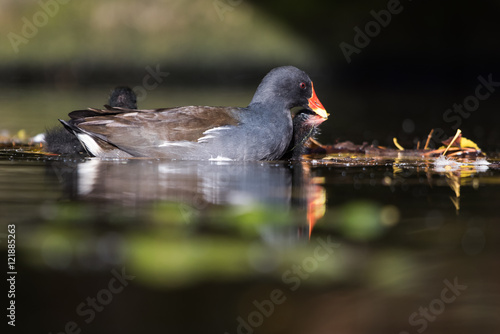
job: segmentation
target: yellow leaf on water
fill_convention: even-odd
[[[458,145],[458,141],[453,144],[453,146],[463,148],[472,148],[476,150],[481,151],[481,150],[478,145],[471,140],[464,137],[460,137],[460,145]],[[442,146],[438,149],[445,149],[446,147],[447,146]]]
[[[481,151],[477,144],[470,140],[464,137],[462,137],[460,142],[460,146],[463,148],[473,148],[479,151]]]

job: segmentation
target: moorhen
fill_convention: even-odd
[[[60,120],[63,125],[80,140],[90,154],[97,157],[106,158],[148,157],[155,158],[207,160],[276,160],[283,156],[292,138],[292,123],[290,110],[295,107],[306,108],[326,120],[328,115],[316,95],[312,82],[306,73],[292,66],[274,68],[263,79],[249,105],[244,108],[226,107],[191,106],[146,110],[137,110],[113,107],[102,109],[77,110],[69,114],[71,121]]]
[[[109,100],[109,107],[115,107],[133,109],[137,109],[137,99],[136,95],[132,89],[126,86],[119,86],[114,89],[110,95]]]
[[[85,150],[76,136],[70,132],[69,133],[65,127],[58,126],[48,130],[45,134],[45,149],[47,152],[59,154],[77,154],[85,152]],[[111,92],[108,103],[110,107],[119,107],[133,109],[137,108],[136,96],[132,89],[124,86],[122,87],[117,87]]]
[[[282,157],[283,160],[300,160],[301,156],[305,153],[306,146],[305,145],[309,138],[315,138],[319,131],[317,127],[326,119],[307,109],[302,109],[297,112],[293,118],[293,134],[292,139],[285,154]]]

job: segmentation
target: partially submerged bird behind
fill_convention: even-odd
[[[85,149],[78,138],[72,131],[68,131],[67,127],[58,126],[47,130],[44,136],[45,146],[45,151],[52,153],[70,155],[85,155]],[[115,87],[109,96],[107,108],[116,107],[135,109],[137,108],[136,95],[131,88],[123,86]]]

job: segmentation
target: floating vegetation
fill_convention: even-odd
[[[323,145],[314,140],[308,143],[308,158],[317,161],[328,161],[337,164],[347,163],[350,166],[355,166],[357,161],[360,166],[387,164],[386,163],[397,158],[401,158],[418,163],[432,161],[436,158],[442,156],[448,157],[449,162],[451,158],[456,162],[467,164],[471,163],[477,160],[476,166],[482,166],[487,169],[489,164],[486,160],[486,155],[478,146],[475,142],[462,136],[461,130],[457,130],[457,132],[454,136],[442,141],[443,146],[436,149],[428,149],[429,143],[433,133],[432,129],[428,136],[423,149],[420,149],[420,141],[415,149],[408,149],[399,144],[397,138],[393,138],[395,149],[381,146],[370,145],[366,142],[360,145],[355,144],[349,141],[342,142],[332,145]],[[437,166],[441,167],[444,165],[442,160]],[[450,162],[450,166],[454,165]]]

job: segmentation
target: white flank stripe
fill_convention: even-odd
[[[204,131],[203,133],[205,136],[199,138],[198,141],[199,143],[208,142],[208,139],[211,139],[216,137],[221,131],[230,129],[232,127],[230,126],[222,126],[214,128]]]
[[[216,137],[211,135],[208,135],[204,136],[198,139],[198,141],[199,143],[208,142],[208,139],[214,138]]]

